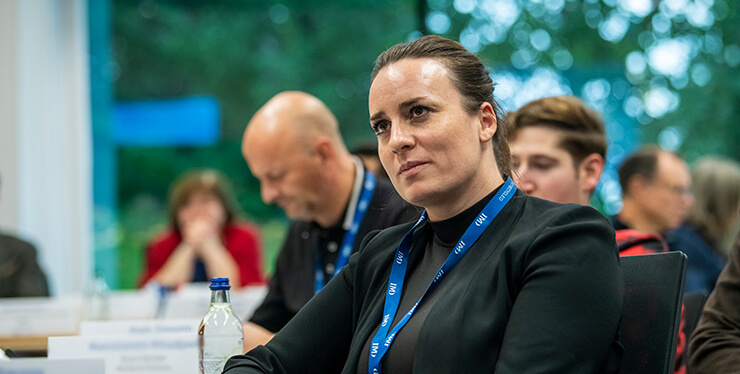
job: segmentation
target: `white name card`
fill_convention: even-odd
[[[146,290],[137,290],[115,291],[110,293],[108,302],[109,308],[109,319],[113,320],[150,319],[155,318],[159,300],[155,290],[144,289]]]
[[[267,286],[252,286],[250,287],[246,287],[238,291],[233,292],[231,298],[232,307],[237,316],[245,322],[251,317],[254,312],[264,299],[267,293]]]
[[[176,292],[168,296],[164,313],[164,318],[168,319],[197,318],[200,320],[208,310],[210,302],[210,291],[207,284],[190,284]],[[236,291],[232,290],[230,293],[230,299],[233,311],[240,319],[245,320],[249,318],[265,297],[268,289],[264,286],[252,286]]]
[[[135,320],[113,321],[85,321],[80,324],[80,335],[84,336],[91,335],[136,335],[159,334],[169,334],[186,333],[196,335],[200,320],[194,319],[173,319],[171,320]]]
[[[105,360],[105,374],[197,374],[198,339],[196,334],[186,334],[113,335],[62,337],[50,337],[48,343],[48,358],[53,359],[86,359],[95,358]]]
[[[69,298],[19,298],[0,300],[0,336],[39,336],[75,334],[80,319],[81,305],[81,299],[74,297]]]
[[[14,358],[14,359],[0,361],[0,373],[7,374],[67,374],[71,373],[80,374],[105,374],[104,363],[102,359],[63,360],[48,359],[42,358]]]

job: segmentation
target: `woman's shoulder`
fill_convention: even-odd
[[[530,196],[522,195],[517,197],[522,199],[522,219],[538,223],[542,226],[557,226],[565,224],[584,223],[589,222],[611,228],[612,226],[606,217],[597,210],[590,206],[586,206],[578,204],[561,204]]]
[[[614,229],[605,216],[592,207],[573,204],[559,204],[532,197],[524,196],[519,203],[520,207],[519,214],[507,240],[507,248],[526,258],[532,259],[543,254],[559,253],[567,257],[578,253],[577,257],[587,252],[592,252],[594,247],[603,247],[606,251],[601,251],[605,256],[618,256]]]

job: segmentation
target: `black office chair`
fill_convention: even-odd
[[[702,314],[703,307],[708,297],[707,293],[701,292],[691,293],[684,296],[683,304],[685,309],[685,324],[684,331],[687,339],[686,352],[684,357],[687,361],[690,356],[690,351],[688,342],[695,329]],[[690,374],[690,369],[687,365],[687,374]]]
[[[673,373],[684,286],[687,256],[681,252],[668,252],[656,254],[621,257],[621,264],[625,285],[625,297],[620,331],[620,335],[624,350],[621,373],[669,374]]]
[[[695,329],[702,314],[703,308],[708,296],[705,292],[697,292],[695,293],[686,294],[683,301],[685,309],[685,329],[686,337],[688,340]]]

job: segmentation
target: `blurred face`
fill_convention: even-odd
[[[226,219],[226,212],[218,197],[209,192],[203,191],[196,191],[190,195],[183,206],[178,210],[177,215],[179,226],[183,227],[189,223],[198,220],[209,220],[217,223],[219,227],[223,226]]]
[[[492,150],[489,140],[493,133],[482,137],[481,123],[482,113],[468,113],[462,104],[460,95],[450,79],[450,73],[441,63],[433,59],[405,59],[389,65],[380,70],[373,82],[369,94],[370,123],[378,138],[378,148],[381,161],[396,189],[403,198],[412,204],[427,208],[431,219],[435,208],[442,212],[450,201],[463,200],[486,188],[483,176],[490,177],[495,169],[482,163],[483,148]],[[495,117],[492,131],[495,132]]]
[[[671,154],[659,153],[655,178],[652,182],[646,182],[639,202],[643,207],[645,214],[654,222],[660,225],[663,232],[679,226],[685,219],[694,200],[691,191],[691,178],[687,166],[684,161]]]
[[[321,182],[325,177],[321,174],[322,166],[318,153],[307,150],[287,135],[275,140],[269,137],[251,136],[243,143],[243,154],[253,175],[260,180],[261,196],[265,203],[279,205],[291,219],[311,221],[315,221],[317,208],[327,198],[322,195]]]
[[[510,148],[512,157],[513,177],[517,186],[528,195],[564,204],[569,203],[589,205],[590,191],[582,190],[579,176],[570,153],[559,147],[560,134],[558,130],[542,126],[530,126],[518,130],[516,138],[510,143]]]

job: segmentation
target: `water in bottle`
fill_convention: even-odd
[[[101,271],[97,270],[95,272],[95,276],[88,285],[84,293],[83,318],[85,320],[107,320],[109,316],[109,289]]]
[[[231,356],[243,353],[243,330],[241,322],[231,308],[229,293],[230,287],[228,278],[213,278],[210,285],[211,293],[210,307],[200,324],[198,331],[199,337],[199,374],[220,374],[226,362]]]

